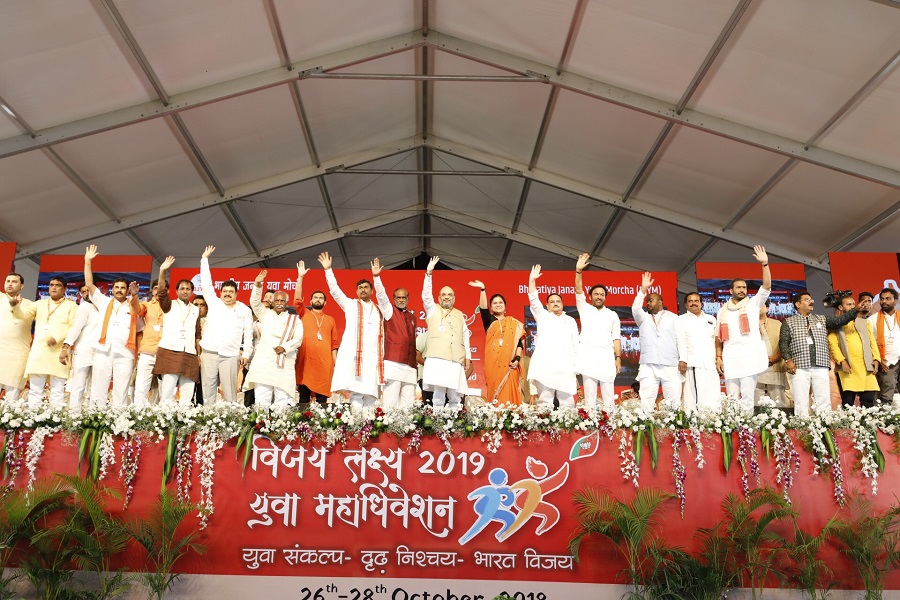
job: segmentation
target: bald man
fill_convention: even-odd
[[[454,308],[455,296],[453,289],[447,286],[441,288],[439,296],[439,305],[435,304],[432,288],[432,273],[439,260],[436,255],[429,260],[424,281],[422,295],[428,329],[428,335],[424,353],[423,390],[434,392],[433,403],[437,408],[448,403],[452,407],[458,407],[468,387],[466,373],[471,364],[471,354],[464,313]]]

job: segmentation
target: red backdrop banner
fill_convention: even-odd
[[[17,245],[16,242],[0,242],[0,266],[3,270],[4,276],[9,273],[14,271],[14,264]]]
[[[867,291],[872,293],[876,296],[875,303],[877,309],[878,295],[881,289],[888,287],[900,291],[900,254],[894,253],[852,252],[835,252],[829,254],[832,278],[832,288],[836,290],[851,290],[855,297],[862,291]]]

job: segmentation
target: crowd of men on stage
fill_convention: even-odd
[[[166,274],[175,262],[171,255],[163,261],[150,298],[141,302],[137,283],[115,279],[109,297],[95,285],[91,264],[100,252],[93,244],[86,249],[80,304],[65,297],[66,283],[60,276],[49,279],[49,297],[33,302],[19,296],[25,280],[18,273],[8,275],[0,302],[0,384],[5,402],[26,402],[32,409],[68,403],[70,409],[152,403],[240,401],[260,407],[327,401],[337,392],[356,409],[382,404],[385,408],[407,406],[416,401],[418,388],[434,406],[459,406],[467,392],[472,360],[466,316],[455,307],[456,291],[445,285],[434,296],[433,279],[439,256],[429,261],[421,290],[427,330],[417,335],[417,315],[408,309],[409,290],[397,287],[388,297],[378,258],[371,262],[372,278],[357,281],[355,299],[341,291],[328,252],[318,256],[331,296],[347,323],[341,340],[323,291],[312,291],[307,307],[302,283],[309,270],[301,260],[297,265],[297,283],[291,311],[287,292],[265,290],[266,270],[256,277],[248,306],[237,300],[238,283],[226,280],[216,292],[208,261],[215,248],[208,245],[202,255],[200,273],[203,296],[195,295],[192,281],[180,280],[171,299]],[[727,392],[749,413],[763,394],[802,416],[831,409],[831,368],[834,363],[843,404],[890,402],[898,391],[900,337],[897,328],[897,291],[888,287],[878,294],[879,311],[873,312],[874,294],[839,295],[835,315],[813,315],[814,301],[807,292],[793,296],[794,314],[782,322],[767,317],[771,277],[766,249],[756,245],[753,255],[762,268],[762,286],[752,298],[743,279],[732,280],[731,297],[714,317],[703,312],[700,294],[686,294],[684,315],[665,310],[651,273],[644,273],[632,306],[641,346],[637,380],[640,406],[650,412],[661,398],[692,410],[721,408],[721,376]],[[531,359],[525,358],[525,325],[506,313],[506,301],[499,293],[488,298],[484,282],[468,282],[479,291],[479,311],[485,331],[483,400],[498,405],[535,404],[543,410],[554,406],[616,409],[614,382],[622,367],[620,321],[616,312],[605,306],[607,289],[598,282],[584,294],[583,274],[590,256],[583,253],[575,264],[576,305],[581,327],[566,313],[559,293],[539,299],[536,282],[542,275],[540,264],[530,270],[528,300],[538,329]]]

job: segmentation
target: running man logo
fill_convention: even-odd
[[[572,461],[592,456],[596,453],[599,443],[599,431],[594,431],[594,432],[577,440],[573,445],[570,453],[569,460]]]
[[[504,468],[493,468],[488,475],[488,485],[482,486],[472,491],[467,498],[474,501],[473,509],[478,518],[472,526],[458,541],[463,546],[496,520],[501,526],[494,536],[499,541],[504,541],[520,529],[533,517],[539,520],[534,534],[541,535],[554,527],[560,519],[560,513],[557,507],[544,500],[549,494],[558,489],[568,480],[570,464],[566,463],[551,475],[546,464],[529,456],[526,460],[526,469],[530,477],[508,485],[508,474]]]

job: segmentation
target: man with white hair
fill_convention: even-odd
[[[439,305],[435,305],[432,288],[432,275],[440,257],[435,256],[430,259],[426,271],[422,293],[428,329],[428,334],[424,353],[423,389],[434,393],[432,402],[434,406],[441,407],[448,403],[452,407],[458,407],[468,387],[466,373],[471,363],[468,330],[463,313],[454,307],[455,301],[455,292],[448,286],[441,288],[439,296]]]

